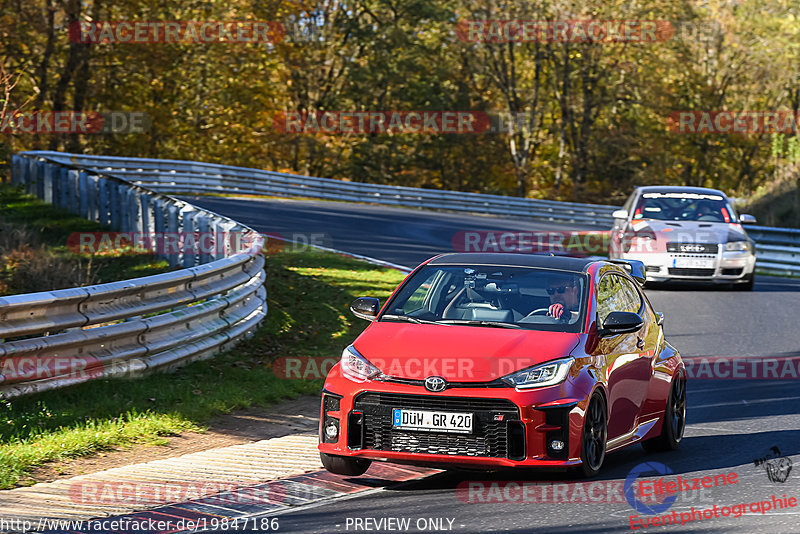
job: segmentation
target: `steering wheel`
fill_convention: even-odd
[[[545,315],[549,312],[549,308],[542,308],[534,310],[527,315],[526,314],[526,318],[538,315]]]

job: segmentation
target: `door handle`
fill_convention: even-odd
[[[643,339],[641,339],[641,338],[637,340],[636,345],[637,347],[641,349],[644,348],[645,343]]]

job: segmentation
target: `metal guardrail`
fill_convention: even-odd
[[[186,248],[180,255],[169,255],[170,264],[185,267],[172,272],[117,282],[0,298],[0,359],[0,397],[6,398],[60,387],[97,378],[141,373],[146,370],[169,368],[212,356],[252,333],[267,313],[263,248],[263,238],[257,232],[230,219],[112,176],[28,153],[12,157],[12,182],[24,186],[27,192],[84,217],[110,226],[118,231],[144,234],[154,232],[215,233],[222,241],[209,252]],[[244,234],[245,251],[233,250],[227,237],[232,232]]]
[[[800,230],[796,229],[755,226],[747,226],[747,231],[756,243],[757,261],[757,268],[759,272],[793,276],[800,276]]]
[[[197,193],[244,194],[303,197],[361,202],[508,216],[610,228],[614,222],[610,214],[618,208],[614,206],[570,203],[482,194],[369,184],[303,176],[230,166],[177,160],[159,160],[59,153],[42,151],[29,153],[65,163],[102,171],[160,191],[172,193]],[[747,225],[747,232],[756,241],[757,269],[760,273],[800,276],[800,230]]]
[[[616,208],[612,206],[562,202],[493,195],[350,182],[223,165],[175,160],[159,160],[71,154],[41,151],[28,153],[53,160],[105,172],[165,193],[209,193],[289,196],[376,203],[381,204],[510,216],[564,223],[610,227],[613,222],[611,214]]]

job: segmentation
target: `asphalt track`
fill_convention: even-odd
[[[557,473],[519,472],[448,472],[411,483],[389,486],[383,491],[294,510],[281,517],[281,532],[519,532],[586,533],[637,531],[741,532],[800,533],[800,505],[761,513],[749,503],[782,498],[800,499],[800,468],[796,464],[784,482],[770,480],[764,467],[753,463],[776,447],[789,463],[800,461],[800,391],[797,380],[693,380],[688,381],[688,426],[680,451],[648,455],[637,445],[609,455],[596,485],[584,487],[580,479]],[[194,204],[234,218],[260,231],[303,242],[311,242],[412,267],[434,254],[453,251],[453,238],[458,232],[481,230],[533,231],[581,229],[576,227],[527,221],[343,203],[198,197],[191,199]],[[732,359],[800,356],[796,308],[800,300],[800,281],[757,275],[754,292],[729,291],[724,287],[707,288],[689,285],[665,285],[645,291],[656,309],[665,313],[666,336],[688,360],[721,355]],[[625,478],[644,462],[658,462],[679,476],[693,478],[736,473],[736,482],[726,486],[680,492],[675,502],[656,516],[635,511],[624,495]],[[642,521],[675,513],[680,524],[680,514],[716,507],[719,517],[689,520],[682,524],[642,528]],[[544,484],[571,484],[543,504],[540,483]],[[470,482],[484,482],[483,490],[463,491]],[[659,475],[642,471],[640,479],[655,480]],[[734,517],[744,503],[748,505],[746,514]]]

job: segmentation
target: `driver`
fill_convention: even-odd
[[[574,277],[557,276],[549,279],[546,291],[549,296],[551,304],[548,309],[547,316],[553,317],[560,322],[570,322],[573,317],[572,312],[577,313],[579,308],[578,285]]]
[[[702,220],[702,217],[716,217],[715,209],[706,202],[699,202],[696,213],[696,217],[698,220]]]

